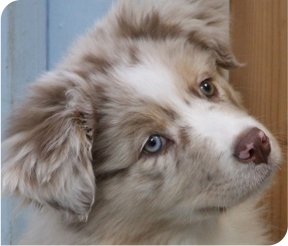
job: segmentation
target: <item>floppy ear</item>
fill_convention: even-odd
[[[232,53],[230,46],[229,29],[229,6],[227,0],[216,0],[212,1],[206,0],[160,0],[156,1],[150,0],[143,1],[139,3],[133,0],[122,0],[115,5],[108,17],[108,21],[112,22],[113,30],[118,36],[136,39],[146,38],[157,39],[173,39],[184,38],[189,42],[201,46],[205,49],[212,51],[215,55],[217,65],[227,69],[234,68],[241,66],[237,61]]]
[[[51,73],[39,83],[32,85],[32,93],[28,99],[11,117],[7,133],[8,137],[3,144],[5,157],[2,173],[2,181],[3,191],[18,195],[24,199],[42,205],[49,205],[73,217],[78,217],[81,221],[86,220],[94,200],[95,192],[95,183],[91,160],[91,152],[93,125],[93,115],[92,106],[84,92],[75,86],[71,80]]]

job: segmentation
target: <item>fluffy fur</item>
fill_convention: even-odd
[[[248,115],[242,105],[241,98],[231,87],[222,75],[222,70],[240,66],[230,50],[226,1],[189,0],[165,1],[139,1],[124,0],[116,4],[105,19],[98,23],[74,45],[65,59],[54,71],[47,73],[30,86],[31,91],[26,101],[11,114],[6,141],[2,144],[7,153],[2,173],[3,191],[14,194],[37,206],[30,228],[20,243],[25,244],[267,244],[267,228],[261,223],[260,210],[256,208],[257,194],[265,187],[281,160],[280,148],[272,135],[264,126]],[[270,139],[272,149],[266,164],[240,163],[233,155],[236,138],[252,127],[257,127],[263,130]],[[154,133],[165,139],[165,145],[160,152],[152,155],[142,150],[148,138]],[[214,96],[206,97],[200,89],[201,82],[208,79],[215,87]]]

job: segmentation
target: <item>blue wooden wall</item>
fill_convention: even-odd
[[[93,25],[94,21],[103,17],[107,12],[114,0],[21,0],[10,3],[5,9],[2,14],[1,21],[1,46],[2,50],[1,63],[2,72],[1,77],[1,132],[3,141],[5,134],[5,120],[9,114],[13,105],[18,104],[25,94],[27,84],[35,81],[40,74],[47,70],[53,69],[67,50],[68,46],[89,27]],[[1,204],[1,244],[15,244],[25,229],[31,208],[26,209],[25,211],[20,213],[16,208],[17,204],[17,199],[2,197]]]

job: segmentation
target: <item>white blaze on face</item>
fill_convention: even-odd
[[[132,67],[127,68],[118,70],[117,75],[121,80],[129,86],[136,90],[137,94],[136,96],[141,97],[144,99],[150,99],[161,104],[175,100],[177,100],[177,92],[178,90],[175,84],[173,76],[168,69],[161,65],[154,63],[156,64],[139,64]]]
[[[135,90],[138,96],[148,100],[152,100],[160,105],[169,105],[180,114],[182,120],[198,135],[208,139],[215,144],[218,152],[221,153],[228,150],[232,151],[232,145],[239,134],[251,127],[257,126],[257,122],[243,112],[236,109],[233,111],[231,106],[227,105],[227,107],[211,102],[207,99],[207,100],[194,97],[189,106],[185,104],[177,86],[176,87],[175,76],[165,67],[155,63],[150,63],[146,64],[141,64],[118,71],[119,78],[124,82]]]
[[[234,151],[235,142],[239,136],[249,129],[256,127],[262,130],[271,138],[269,131],[260,123],[250,116],[245,112],[228,102],[212,102],[207,99],[190,96],[190,106],[185,103],[183,97],[183,92],[180,85],[181,81],[177,81],[175,74],[159,62],[150,62],[152,61],[132,66],[124,69],[118,68],[117,77],[124,83],[135,90],[135,96],[146,100],[150,100],[169,107],[177,112],[180,116],[181,126],[186,126],[192,129],[191,135],[191,142],[195,141],[194,136],[196,135],[201,139],[212,144],[214,150],[208,150],[222,155],[225,160],[231,161]]]
[[[263,126],[253,118],[244,112],[237,108],[227,104],[221,103],[215,103],[211,102],[201,99],[195,99],[192,104],[190,109],[185,110],[185,117],[188,121],[189,126],[193,129],[193,134],[195,134],[201,138],[205,139],[213,144],[213,150],[222,155],[226,158],[230,158],[233,156],[235,143],[238,137],[250,128],[257,127],[263,130]]]

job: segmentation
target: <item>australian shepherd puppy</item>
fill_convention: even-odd
[[[20,244],[267,244],[267,229],[261,221],[261,214],[256,207],[257,195],[268,183],[281,160],[280,149],[275,139],[268,129],[248,114],[243,107],[239,94],[233,90],[223,75],[223,69],[237,68],[239,64],[230,50],[229,42],[227,1],[187,0],[142,0],[123,0],[114,5],[107,17],[93,27],[73,46],[68,55],[54,71],[48,72],[30,87],[31,91],[25,102],[11,114],[6,140],[3,145],[6,154],[2,176],[3,191],[19,196],[37,207],[29,228]]]

